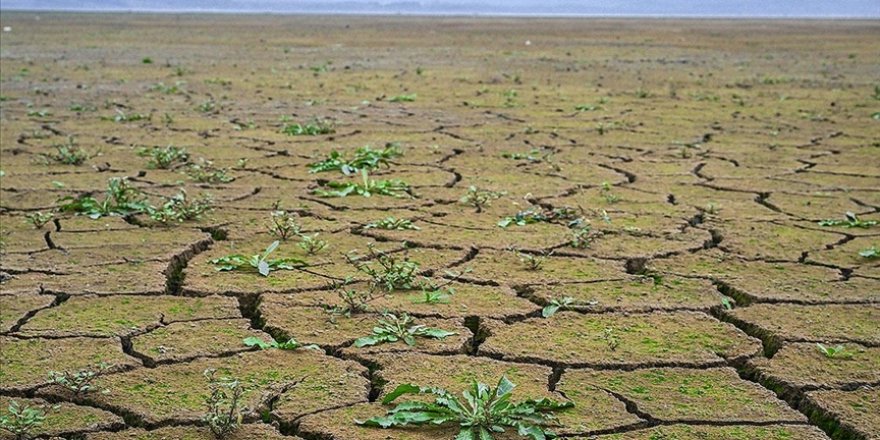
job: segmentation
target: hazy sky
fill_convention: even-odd
[[[165,1],[147,0],[1,0],[0,9],[151,11],[232,11],[291,13],[299,12],[383,13],[426,14],[502,14],[529,15],[533,14],[560,15],[628,15],[758,17],[841,17],[880,18],[880,0],[169,0]]]

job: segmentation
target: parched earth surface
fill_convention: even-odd
[[[443,387],[458,393],[475,380],[493,384],[504,374],[517,385],[514,399],[549,397],[575,403],[560,415],[554,432],[569,439],[877,439],[880,431],[880,120],[880,24],[871,21],[805,22],[463,19],[249,16],[179,16],[3,13],[2,64],[0,215],[2,242],[0,320],[0,412],[12,401],[47,408],[48,416],[37,436],[90,439],[209,439],[204,423],[207,368],[243,383],[244,424],[230,438],[375,439],[452,439],[455,429],[379,429],[359,427],[353,421],[385,413],[380,398],[404,382]],[[409,190],[394,195],[323,197],[329,183],[357,184],[363,177],[334,170],[310,173],[310,164],[369,145],[378,151],[392,142],[402,153],[369,172],[372,183],[399,178]],[[232,254],[257,255],[278,238],[269,232],[274,213],[287,216],[310,238],[327,246],[309,254],[303,236],[291,235],[268,258],[298,258],[290,269],[218,271],[212,260]],[[369,334],[386,312],[455,334],[446,337],[359,347],[353,341]],[[184,221],[158,221],[144,206],[161,207],[183,190],[191,201],[210,194],[212,209]],[[74,394],[51,382],[48,372],[93,369],[102,362],[108,366],[90,391]],[[405,265],[415,276],[409,288],[374,285],[383,263]],[[317,349],[258,349],[242,343],[248,337],[317,345]],[[171,145],[188,153],[162,167],[148,153]],[[112,182],[141,204],[121,208],[105,194]],[[501,220],[529,211],[545,216],[532,223],[498,226]],[[409,220],[417,229],[370,227],[387,217]],[[88,195],[97,203],[78,212],[61,208]],[[478,210],[467,196],[471,187],[488,199]],[[825,356],[817,345],[842,346],[843,353]],[[326,133],[308,134],[312,121],[323,121]],[[345,314],[346,294],[357,307]],[[417,286],[444,286],[438,293]]]

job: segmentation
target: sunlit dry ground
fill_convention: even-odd
[[[807,22],[455,19],[333,17],[2,14],[2,67],[0,215],[3,245],[0,309],[0,404],[59,402],[38,433],[93,439],[210,438],[201,423],[208,386],[202,372],[211,367],[246,384],[244,424],[233,438],[377,439],[451,439],[457,430],[361,428],[352,421],[384,413],[380,397],[401,383],[440,386],[459,393],[474,379],[493,384],[504,374],[517,384],[515,399],[548,397],[576,404],[559,416],[558,434],[581,439],[876,439],[880,428],[880,128],[880,25],[876,22]],[[336,170],[311,174],[308,167],[336,150],[350,157],[358,147],[382,148],[397,142],[403,154],[370,173],[371,180],[401,179],[410,189],[399,196],[321,197],[329,182],[361,182]],[[297,257],[296,269],[221,271],[210,261],[232,254],[256,255],[277,239],[267,229],[276,210],[288,213],[311,239],[328,243],[310,255],[298,236],[283,241],[270,258]],[[409,315],[418,323],[456,333],[450,337],[357,348],[353,340],[369,335],[383,311]],[[76,197],[93,196],[100,205],[115,177],[135,188],[141,207],[94,218],[56,210]],[[418,273],[414,283],[455,288],[454,292],[372,288],[365,270],[393,259]],[[183,189],[191,201],[210,194],[214,208],[196,219],[159,223],[141,205],[161,206]],[[102,361],[109,367],[89,391],[75,394],[49,382],[47,372],[93,368]],[[248,337],[317,344],[320,350],[257,350],[242,343]],[[140,152],[170,144],[189,153],[162,170]],[[471,187],[494,194],[481,210],[460,201]],[[498,221],[531,210],[547,220],[501,228]],[[410,220],[417,230],[366,227],[388,217]],[[367,296],[363,309],[344,314],[343,291]],[[333,133],[292,135],[314,121],[325,121]],[[843,354],[824,355],[815,343],[843,347]]]

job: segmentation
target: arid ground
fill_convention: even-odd
[[[0,310],[0,415],[11,401],[43,407],[49,416],[34,434],[72,439],[207,439],[208,368],[242,383],[243,424],[229,439],[453,439],[458,428],[367,428],[353,422],[384,414],[382,397],[404,382],[462,392],[475,379],[493,386],[503,374],[516,384],[513,401],[544,397],[573,402],[551,430],[572,439],[879,439],[880,413],[880,23],[874,21],[765,21],[144,15],[2,13],[2,66],[0,214],[3,247]],[[361,346],[385,313],[393,313],[405,330],[419,324],[455,334]],[[70,389],[81,370],[98,374],[86,389]],[[260,254],[276,240],[281,244],[260,264]],[[248,337],[264,340],[265,349],[243,343]],[[290,339],[313,348],[283,346]]]

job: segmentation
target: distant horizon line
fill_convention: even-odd
[[[17,12],[21,13],[36,12],[78,13],[185,14],[213,14],[222,15],[237,14],[260,15],[331,15],[354,16],[402,16],[425,17],[469,17],[492,18],[629,18],[652,19],[677,18],[684,19],[757,19],[782,20],[880,20],[880,14],[875,16],[855,15],[796,15],[708,14],[634,14],[630,13],[612,14],[562,13],[552,13],[536,12],[532,13],[512,12],[478,12],[456,11],[443,12],[397,11],[331,10],[271,10],[190,8],[174,9],[129,9],[121,8],[93,9],[71,8],[0,8],[0,12]]]

